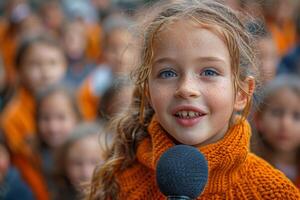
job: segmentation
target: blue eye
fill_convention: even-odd
[[[159,73],[159,77],[165,79],[173,77],[176,77],[177,75],[174,71],[170,70],[165,70],[167,71],[163,71]]]
[[[215,76],[219,75],[215,70],[209,69],[204,70],[202,73],[201,71],[201,75],[206,76]]]

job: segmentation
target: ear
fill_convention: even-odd
[[[250,76],[249,76],[243,81],[242,88],[243,89],[238,89],[237,93],[235,97],[234,109],[237,111],[241,111],[242,110],[246,107],[248,98],[249,98],[253,95],[255,88],[255,82],[254,77]]]

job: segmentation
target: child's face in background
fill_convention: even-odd
[[[121,29],[123,30],[115,30],[111,32],[107,38],[105,52],[105,58],[109,65],[111,66],[114,73],[120,73],[129,72],[132,67],[134,54],[134,50],[130,44],[132,43],[133,39],[132,35],[126,30]]]
[[[5,177],[6,174],[10,164],[9,154],[6,148],[1,144],[0,145],[0,183],[2,182]]]
[[[61,145],[66,139],[78,121],[77,116],[73,108],[69,99],[64,94],[60,93],[54,93],[43,100],[40,106],[41,106],[38,121],[39,133],[43,141],[51,148],[55,148]]]
[[[27,51],[24,57],[23,62],[21,68],[21,76],[23,84],[24,84],[35,93],[43,89],[60,81],[64,77],[66,69],[66,63],[65,58],[63,54],[60,50],[55,47],[50,46],[46,44],[40,43],[36,43]]]
[[[169,25],[160,32],[154,44],[154,53],[152,73],[149,78],[149,84],[150,102],[163,128],[174,138],[179,142],[184,144],[197,146],[215,142],[224,136],[228,128],[230,119],[236,106],[235,103],[235,97],[229,52],[224,42],[214,33],[206,29],[201,28],[199,24],[182,20]]]
[[[294,92],[287,88],[283,88],[273,95],[267,103],[266,108],[258,119],[257,123],[258,129],[261,133],[263,138],[277,151],[284,152],[290,152],[299,149],[300,145],[300,96]]]
[[[91,180],[94,169],[99,162],[103,157],[101,149],[99,145],[97,135],[89,136],[74,143],[70,148],[67,154],[66,159],[66,169],[67,175],[71,182],[77,189],[81,189],[81,184],[85,183]]]
[[[261,81],[265,82],[269,81],[273,79],[276,73],[276,70],[279,58],[277,52],[276,47],[271,37],[265,37],[267,38],[260,39],[258,40],[257,45],[257,46],[259,50],[260,51],[258,55],[259,59],[260,64],[261,63],[260,67],[260,71],[262,75],[263,80]]]
[[[64,33],[63,42],[66,54],[67,54],[68,58],[73,59],[79,59],[84,57],[85,50],[87,45],[87,37],[86,33],[84,29],[84,25],[82,23],[78,22],[74,22],[69,24],[68,24],[66,29]]]

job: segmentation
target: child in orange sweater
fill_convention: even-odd
[[[36,168],[32,168],[32,164],[28,164],[28,160],[36,160],[36,155],[32,150],[36,140],[36,123],[35,119],[36,111],[36,103],[35,96],[42,90],[61,81],[65,74],[66,66],[66,62],[63,51],[57,41],[52,37],[37,35],[37,36],[26,38],[21,42],[16,54],[16,64],[20,80],[20,85],[15,95],[7,105],[1,114],[0,119],[1,128],[3,129],[9,148],[12,154],[12,161],[20,171],[24,178],[32,188],[36,198],[39,199],[47,199],[47,190],[45,187],[44,181],[40,174],[38,173]]]
[[[161,200],[166,198],[159,190],[155,179],[157,161],[164,152],[173,146],[179,144],[191,145],[199,149],[207,159],[208,165],[208,181],[203,192],[196,199],[300,199],[300,192],[284,175],[250,152],[249,143],[251,132],[250,127],[246,119],[255,85],[255,58],[251,47],[252,41],[242,22],[232,10],[215,1],[181,0],[168,3],[163,2],[156,6],[146,25],[142,30],[144,31],[141,52],[141,62],[136,72],[136,89],[131,107],[124,115],[112,122],[115,127],[116,137],[108,159],[95,174],[90,192],[87,199],[152,199]],[[239,112],[243,113],[241,117],[235,116]]]

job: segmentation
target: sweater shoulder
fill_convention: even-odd
[[[243,176],[247,177],[248,183],[256,187],[256,191],[263,197],[270,197],[273,199],[282,199],[293,200],[300,199],[300,192],[288,178],[280,171],[272,167],[271,165],[261,158],[251,153],[250,153],[247,159]]]
[[[129,200],[141,200],[141,199],[145,200],[156,199],[161,200],[159,199],[164,199],[162,194],[159,191],[157,186],[155,182],[155,176],[153,171],[145,166],[138,162],[136,162],[130,167],[129,167],[117,175],[117,181],[119,185],[120,189],[120,199]]]

